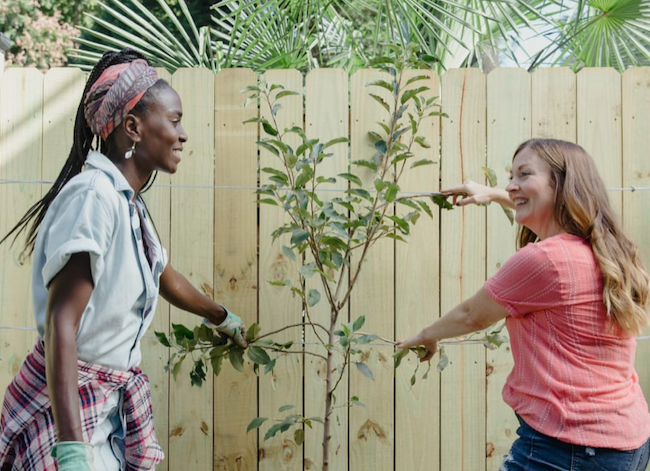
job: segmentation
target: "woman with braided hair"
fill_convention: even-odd
[[[503,389],[503,399],[514,410],[520,424],[518,435],[501,467],[500,471],[645,471],[650,456],[650,415],[634,366],[636,344],[635,337],[648,322],[649,277],[641,262],[637,248],[625,235],[608,199],[605,187],[590,156],[579,145],[554,139],[532,139],[521,144],[514,154],[510,181],[505,191],[488,188],[471,182],[444,191],[459,205],[497,201],[514,208],[519,226],[518,250],[478,292],[414,336],[397,344],[399,349],[422,345],[427,351],[421,361],[431,360],[440,339],[465,335],[488,327],[505,318],[515,364]]]
[[[141,360],[140,341],[152,320],[159,292],[171,304],[205,318],[204,322],[245,348],[245,327],[240,318],[198,292],[168,261],[140,195],[157,171],[175,173],[188,137],[181,124],[182,106],[178,95],[135,50],[105,53],[89,76],[76,116],[74,140],[70,154],[53,187],[36,203],[2,241],[29,228],[24,253],[33,255],[32,289],[39,339],[5,393],[0,424],[0,471],[37,470],[85,471],[150,470],[164,458],[154,432],[150,392],[146,376],[137,368]]]

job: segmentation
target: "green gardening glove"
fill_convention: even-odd
[[[226,312],[227,316],[221,324],[217,325],[206,319],[202,323],[231,338],[242,348],[247,348],[248,344],[244,337],[246,329],[245,325],[239,316],[235,315],[223,306],[221,306]]]
[[[67,441],[57,443],[53,448],[51,455],[58,461],[58,471],[94,471],[92,464],[93,458],[92,445],[82,442]]]

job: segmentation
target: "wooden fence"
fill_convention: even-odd
[[[195,69],[164,74],[183,99],[185,128],[190,136],[177,175],[160,175],[147,198],[158,229],[175,267],[200,289],[242,316],[247,323],[258,321],[266,332],[301,320],[301,306],[287,289],[271,286],[267,281],[292,277],[295,269],[269,235],[285,217],[273,207],[257,204],[252,188],[258,185],[258,168],[274,164],[268,153],[258,154],[256,125],[241,123],[259,113],[254,106],[245,108],[241,89],[258,81],[251,70],[226,70],[217,74]],[[433,147],[424,155],[440,164],[420,168],[401,185],[403,190],[432,191],[468,180],[484,181],[483,166],[496,170],[500,186],[505,186],[512,153],[518,144],[529,137],[555,137],[579,143],[594,156],[609,189],[650,187],[650,68],[630,69],[622,75],[610,69],[586,69],[577,74],[557,67],[530,73],[517,69],[498,69],[486,76],[476,69],[451,70],[441,77],[431,76],[428,85],[439,95],[448,118],[431,121],[424,132]],[[357,395],[367,407],[341,408],[334,426],[332,470],[387,470],[496,471],[516,434],[516,419],[501,398],[501,389],[513,362],[507,346],[493,352],[476,345],[447,347],[451,366],[410,388],[413,360],[394,371],[391,348],[372,346],[366,360],[374,373],[374,382],[352,370],[339,395]],[[167,455],[161,470],[316,470],[320,468],[321,430],[318,423],[299,447],[289,432],[266,441],[244,430],[255,416],[279,417],[278,408],[289,403],[307,415],[322,415],[324,392],[323,364],[313,356],[291,357],[277,366],[273,375],[239,374],[229,368],[200,388],[190,386],[186,369],[175,383],[163,369],[170,353],[153,338],[152,330],[169,332],[171,322],[195,325],[199,319],[160,302],[153,327],[143,343],[143,367],[152,382],[157,432]],[[351,302],[350,318],[367,315],[365,330],[390,338],[405,338],[477,290],[514,251],[514,229],[497,205],[449,210],[419,221],[408,244],[387,242],[376,245]],[[44,75],[33,69],[5,70],[0,88],[0,233],[4,234],[48,186],[37,182],[54,180],[71,145],[74,115],[84,83],[84,75],[76,69],[53,69]],[[350,152],[355,159],[373,152],[366,137],[380,115],[365,86],[378,72],[362,70],[349,78],[342,70],[320,69],[303,76],[292,70],[269,71],[265,78],[302,94],[288,99],[280,113],[281,126],[303,126],[308,135],[323,139],[351,135]],[[30,290],[30,268],[19,263],[17,248],[2,244],[0,252],[0,389],[4,390],[32,346],[35,337]],[[610,197],[623,217],[626,230],[650,261],[650,192],[612,191]],[[636,366],[645,391],[650,394],[650,342],[639,341]],[[348,168],[348,145],[339,144],[327,170],[338,174]],[[276,338],[302,342],[298,333]]]

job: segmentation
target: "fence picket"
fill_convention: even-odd
[[[411,230],[411,234],[406,243],[396,242],[395,291],[395,322],[396,338],[403,339],[412,335],[439,317],[440,296],[439,287],[440,278],[439,227],[440,216],[438,207],[426,201],[432,207],[433,219],[423,214]],[[417,372],[417,383],[411,387],[411,376],[416,373],[417,362],[414,355],[409,355],[396,371],[395,438],[395,471],[425,470],[439,471],[440,454],[439,441],[431,435],[440,428],[440,377],[436,371],[436,356],[432,362],[432,369],[425,381],[422,376],[428,365],[422,363]],[[438,191],[440,171],[440,117],[434,117],[422,122],[418,132],[431,147],[427,150],[415,145],[413,162],[426,158],[432,160],[435,164],[406,171],[400,185],[403,191]],[[432,73],[429,80],[413,83],[412,87],[426,86],[430,89],[422,97],[440,96],[440,78]],[[419,75],[422,71],[413,71],[406,74],[406,79]],[[409,211],[398,205],[398,215],[403,216]]]
[[[278,359],[274,372],[260,376],[259,395],[259,416],[270,418],[260,429],[259,471],[301,470],[303,466],[303,449],[294,442],[293,430],[278,434],[267,441],[262,440],[268,429],[279,419],[291,414],[303,412],[303,355],[293,354]],[[289,325],[303,322],[301,301],[297,296],[293,296],[289,288],[269,285],[269,281],[297,280],[296,264],[282,253],[282,245],[289,245],[289,238],[283,237],[272,242],[271,232],[287,221],[287,217],[280,207],[261,204],[260,209],[260,269],[259,280],[260,286],[259,321],[264,333]],[[285,70],[275,70],[264,73],[267,82],[284,86],[286,90],[298,92],[298,96],[289,96],[281,100],[282,107],[277,116],[279,131],[296,126],[303,128],[303,78],[297,71]],[[277,342],[294,342],[293,350],[301,350],[302,330],[294,328],[271,336]],[[260,150],[260,167],[280,167],[282,162],[268,151]],[[267,103],[261,102],[260,116],[271,120],[271,112]],[[279,408],[285,405],[293,405],[293,409],[279,413]],[[268,183],[269,174],[261,173],[261,183]],[[288,143],[297,149],[296,141],[290,139]],[[270,137],[264,131],[260,130],[260,137]]]
[[[252,190],[230,191],[226,189],[216,189],[214,193],[215,201],[215,262],[214,266],[215,300],[239,315],[247,325],[257,322],[258,265],[257,258],[257,209],[255,204],[256,196]],[[244,87],[257,84],[257,75],[249,69],[230,69],[219,72],[215,78],[215,185],[220,186],[233,186],[254,187],[257,183],[257,153],[256,142],[257,130],[255,124],[243,124],[246,119],[257,117],[257,105],[253,103],[244,108],[246,96],[240,92]],[[251,420],[257,416],[257,379],[249,364],[244,375],[228,367],[224,367],[220,376],[215,379],[214,405],[215,409],[215,469],[222,471],[233,469],[252,471],[257,469],[257,441],[255,433],[246,433],[246,429]]]
[[[41,180],[41,160],[43,140],[43,74],[35,69],[10,68],[2,76],[0,95],[0,178],[20,180]],[[35,328],[31,289],[31,270],[23,268],[30,265],[31,258],[24,262],[19,259],[26,238],[23,233],[12,247],[10,241],[0,245],[0,302],[1,324],[14,327]],[[26,356],[31,350],[37,335],[36,331],[2,329],[0,333],[0,387],[4,391],[20,368]],[[42,195],[41,186],[32,184],[0,185],[0,237],[4,237],[23,215]]]
[[[440,468],[446,471],[485,470],[485,348],[481,345],[460,346],[452,346],[446,349],[449,359],[449,366],[441,373],[441,425],[440,434],[442,455]],[[469,179],[480,182],[485,181],[481,168],[485,165],[485,122],[486,106],[485,77],[480,71],[473,69],[448,71],[442,78],[442,107],[450,117],[442,120],[442,153],[441,188],[456,186]],[[478,291],[485,279],[485,209],[473,207],[464,207],[441,213],[441,224],[443,230],[441,234],[441,315]]]
[[[214,287],[213,269],[214,251],[214,195],[202,188],[177,187],[171,189],[171,241],[169,253],[170,263],[198,289],[210,296]],[[188,376],[191,365],[186,361],[178,375],[178,379],[170,383],[169,450],[168,463],[169,469],[213,469],[213,377],[209,375],[201,388],[191,387]],[[172,85],[183,101],[183,124],[190,138],[184,145],[183,159],[171,181],[177,185],[214,185],[214,76],[210,71],[183,69],[175,72],[172,78]],[[200,322],[201,318],[172,307],[170,317],[172,323],[182,323],[192,328]]]
[[[347,137],[349,128],[348,107],[348,76],[342,69],[315,69],[306,76],[306,89],[305,132],[309,138],[318,138],[323,143],[338,137]],[[305,417],[323,417],[325,408],[325,396],[326,390],[325,375],[326,361],[307,354],[305,360]],[[332,422],[330,430],[332,437],[330,441],[330,470],[343,470],[347,468],[348,456],[348,419],[347,408],[337,410],[337,419]],[[305,431],[305,471],[321,470],[323,436],[321,426],[316,423],[314,429]],[[340,143],[327,149],[332,155],[319,164],[320,175],[334,176],[348,171],[348,144]],[[308,289],[317,289],[321,295],[321,301],[310,309],[310,315],[314,321],[328,327],[330,320],[330,310],[319,277],[315,276],[307,280]],[[322,355],[326,353],[322,347],[309,344],[319,341],[311,329],[305,329],[306,350],[318,353]],[[347,376],[340,382],[336,394],[340,401],[347,401],[348,382]],[[338,178],[337,184],[321,186],[330,189],[347,189],[346,179]],[[323,202],[342,195],[331,192],[318,195]],[[340,322],[344,323],[348,321],[347,308]],[[321,338],[326,342],[327,338],[320,333]]]
[[[496,69],[487,76],[488,101],[487,106],[487,166],[495,172],[498,187],[504,189],[508,183],[513,153],[520,143],[530,138],[531,130],[531,75],[520,69]],[[501,392],[506,379],[513,365],[513,360],[509,346],[505,345],[499,349],[487,352],[486,380],[487,399],[486,404],[486,467],[488,471],[497,471],[516,436],[518,425],[515,415],[502,399]],[[515,253],[516,225],[511,225],[499,204],[493,203],[487,209],[487,277],[494,275],[505,261]]]

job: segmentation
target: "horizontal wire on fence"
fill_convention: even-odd
[[[249,186],[204,185],[161,184],[153,184],[152,187],[157,188],[180,188],[203,189],[236,190],[248,190],[255,191],[265,189],[261,187]],[[24,180],[6,179],[0,178],[0,184],[53,184],[53,181],[45,180]],[[628,191],[632,192],[639,191],[646,191],[650,190],[650,186],[638,187],[631,185],[630,187],[614,188],[608,188],[607,191]],[[400,191],[399,194],[415,194],[438,195],[443,195],[438,191],[422,190],[420,191]],[[338,192],[342,193],[347,191],[347,189],[323,188],[318,188],[316,192]],[[286,188],[282,188],[278,191],[293,191],[290,189]],[[373,189],[370,191],[378,191]]]
[[[455,340],[442,340],[437,343],[444,345],[456,345],[479,344],[484,344],[486,340]],[[30,331],[37,332],[37,328],[33,327],[5,326],[0,324],[0,330],[9,330]],[[387,340],[382,343],[369,343],[364,345],[373,346],[395,347],[394,341]],[[293,342],[294,345],[322,345],[320,342]],[[650,335],[648,336],[644,336],[636,337],[635,340],[640,341],[650,340]],[[154,335],[150,334],[145,334],[142,338],[153,339],[158,338]]]

